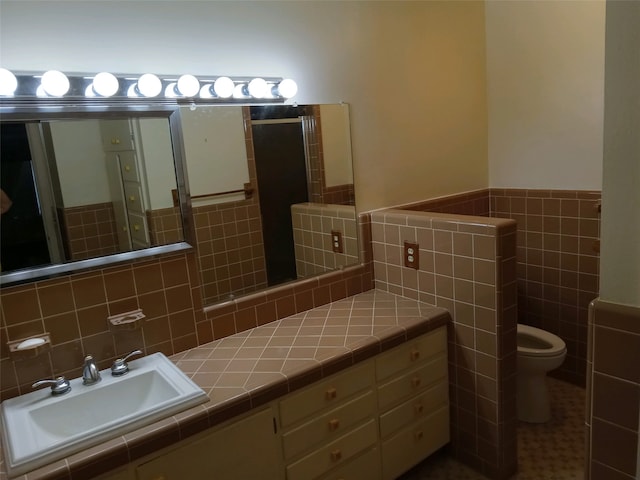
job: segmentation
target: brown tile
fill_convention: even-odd
[[[638,427],[638,407],[640,400],[640,385],[628,382],[609,376],[595,373],[592,381],[593,395],[593,415],[607,421],[635,431]]]
[[[76,308],[83,308],[105,303],[106,299],[105,289],[102,275],[97,275],[95,276],[87,277],[78,279],[71,282]]]
[[[166,289],[165,293],[167,305],[167,312],[172,313],[187,309],[192,308],[192,302],[190,289],[188,285],[183,285]]]
[[[169,323],[171,327],[171,333],[172,337],[180,337],[195,333],[195,322],[193,310],[185,310],[180,312],[171,314],[169,316]]]
[[[75,307],[70,283],[64,283],[37,289],[43,316],[45,317],[73,311]]]
[[[474,257],[479,258],[491,260],[495,260],[496,239],[495,237],[479,235],[474,235]]]
[[[591,468],[590,477],[584,477],[592,480],[638,480],[635,476],[626,474],[595,461],[591,461]]]
[[[138,266],[134,266],[133,271],[136,288],[138,294],[142,294],[163,289],[162,270],[160,264],[155,263],[150,265]]]
[[[134,279],[132,270],[126,269],[128,270],[123,270],[112,273],[105,273],[104,277],[105,287],[107,295],[107,298],[110,302],[133,296],[136,294]]]
[[[627,430],[612,424],[602,421],[598,419],[594,419],[592,425],[592,459],[601,463],[609,466],[629,475],[635,475],[637,455],[638,439],[637,432]]]
[[[169,325],[169,321],[168,317],[164,316],[143,322],[143,328],[145,343],[149,345],[152,345],[169,341],[171,337],[171,331]]]
[[[603,327],[596,326],[594,337],[594,371],[606,374],[640,384],[640,369],[637,368],[638,352],[640,352],[640,335],[633,334]]]
[[[51,333],[51,340],[54,345],[70,341],[79,338],[78,322],[75,312],[69,312],[44,318],[45,330]]]
[[[144,294],[139,294],[138,299],[138,303],[139,307],[145,315],[148,320],[167,315],[167,310],[166,299],[163,291],[156,291]]]
[[[30,288],[26,290],[21,290],[15,293],[11,293],[13,289],[8,289],[9,293],[6,293],[7,290],[2,290],[1,294],[3,316],[8,326],[41,318],[40,306],[35,288]]]

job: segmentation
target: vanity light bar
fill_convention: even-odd
[[[298,92],[295,81],[278,77],[255,77],[197,76],[187,74],[179,76],[147,74],[113,74],[105,71],[95,74],[67,74],[54,70],[41,73],[29,72],[15,73],[0,67],[0,98],[25,99],[89,99],[93,100],[106,99],[129,99],[162,100],[169,99],[194,101],[203,100],[209,102],[281,102],[293,97]]]

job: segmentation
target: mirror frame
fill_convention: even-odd
[[[142,118],[146,117],[165,118],[169,121],[170,136],[172,144],[177,187],[183,228],[184,241],[175,243],[69,262],[22,269],[0,274],[0,286],[7,286],[30,281],[48,279],[59,275],[75,273],[82,270],[99,268],[123,262],[132,261],[164,254],[195,249],[195,232],[191,212],[191,204],[189,192],[179,106],[178,102],[156,101],[147,101],[143,104],[136,102],[112,100],[100,100],[91,102],[65,101],[54,99],[44,99],[30,100],[6,98],[0,100],[0,118],[4,121],[75,120],[91,118],[106,119],[129,117]]]

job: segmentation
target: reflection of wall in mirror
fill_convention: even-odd
[[[249,179],[242,107],[202,106],[193,109],[186,107],[181,108],[181,121],[183,132],[186,161],[193,206],[201,206],[244,199],[244,194],[235,194],[205,198],[192,198],[241,189]]]
[[[349,114],[348,105],[344,104],[326,105],[314,105],[313,112],[314,118],[306,123],[306,138],[309,174],[310,200],[316,203],[354,205],[355,199],[353,184]]]
[[[109,186],[108,162],[112,154],[104,151],[100,120],[83,119],[82,121],[57,121],[50,124],[53,145],[60,186],[58,211],[63,229],[68,257],[73,260],[105,255],[129,249],[117,240],[117,232],[127,227],[123,225],[118,226],[114,206],[123,203],[123,198],[114,198],[113,190]],[[142,186],[140,215],[146,216],[148,225],[144,227],[153,245],[159,245],[181,241],[183,237],[179,210],[172,207],[171,190],[176,188],[172,146],[167,120],[158,118],[144,118],[136,120],[122,120],[131,130],[134,140],[131,152],[121,152],[122,156],[130,153],[139,171]]]
[[[193,195],[203,195],[242,189],[245,183],[251,183],[256,192],[257,188],[255,161],[250,135],[245,132],[245,125],[250,123],[249,107],[216,106],[212,107],[197,107],[195,111],[185,107],[181,109],[181,114],[188,179],[190,188],[199,266],[204,304],[211,303],[240,294],[248,293],[267,286],[266,272],[260,208],[257,194],[247,198],[242,193],[205,198],[193,199]]]
[[[296,260],[296,267],[298,278],[303,278],[316,275],[338,268],[359,263],[359,258],[356,215],[354,206],[325,204],[304,203],[291,206]],[[340,252],[334,252],[332,232],[338,233],[340,237]]]

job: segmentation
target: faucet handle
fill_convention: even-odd
[[[43,385],[51,385],[51,395],[62,395],[69,392],[71,389],[70,381],[66,380],[64,376],[60,376],[55,379],[45,379],[37,381],[32,385],[32,388],[36,388]]]
[[[127,355],[123,358],[119,358],[114,361],[111,367],[111,372],[112,376],[121,376],[126,374],[129,370],[128,364],[126,362],[129,358],[135,355],[141,355],[144,353],[140,350],[134,350]]]

